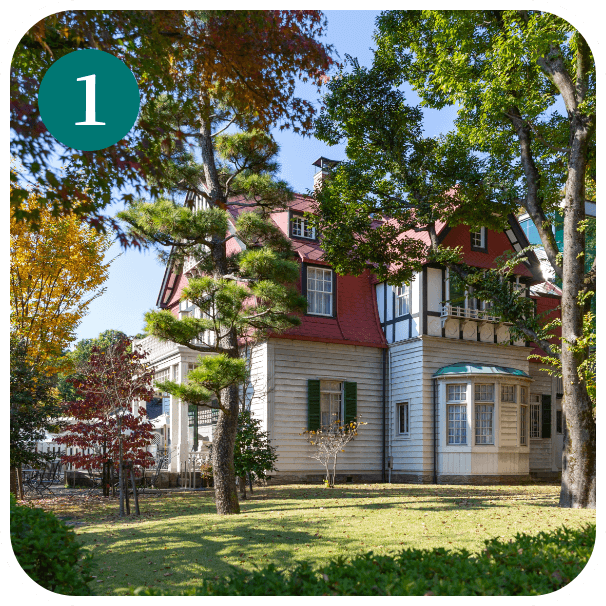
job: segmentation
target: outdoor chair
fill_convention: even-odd
[[[23,491],[24,495],[29,493],[33,491],[37,492],[36,485],[41,470],[27,467],[22,469],[22,475]]]
[[[158,487],[160,474],[165,465],[167,465],[168,461],[168,455],[163,455],[158,458],[155,470],[151,477],[146,477],[146,480],[144,484],[144,488],[153,488],[157,489]]]
[[[35,482],[34,487],[39,494],[43,494],[45,490],[53,494],[54,494],[50,487],[57,481],[57,471],[60,465],[60,461],[55,461],[46,464],[40,471],[40,474],[37,481]]]

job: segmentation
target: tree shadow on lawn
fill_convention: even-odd
[[[321,501],[324,509],[357,508],[372,511],[403,507],[426,511],[445,511],[462,509],[496,508],[517,503],[539,507],[557,507],[557,494],[546,494],[546,490],[541,490],[541,494],[533,494],[514,486],[507,485],[499,488],[490,488],[479,486],[428,486],[421,488],[417,486],[399,485],[390,489],[376,487],[336,487],[332,489],[325,489],[321,487],[305,488],[283,486],[279,487],[272,487],[272,494],[249,501],[250,507],[257,513],[282,509],[284,504],[267,507],[267,500],[289,502],[288,509],[313,510],[318,506],[301,506],[300,504],[310,500]]]
[[[281,568],[287,568],[302,560],[314,563],[324,558],[349,553],[348,546],[356,540],[339,536],[338,544],[333,538],[321,558],[310,556],[310,548],[319,546],[324,539],[321,531],[314,528],[302,529],[302,520],[281,520],[278,527],[275,519],[255,520],[241,516],[198,518],[194,516],[184,525],[180,519],[164,528],[158,528],[159,521],[151,527],[134,523],[114,527],[109,531],[102,529],[94,530],[90,528],[79,534],[79,540],[94,553],[97,564],[96,577],[92,584],[98,593],[126,588],[129,584],[134,587],[146,585],[176,589],[194,586],[202,579],[231,575],[232,567],[250,570],[274,562]]]

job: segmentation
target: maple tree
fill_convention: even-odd
[[[230,108],[241,115],[249,115],[259,126],[281,121],[281,128],[309,130],[314,112],[312,104],[294,95],[298,78],[320,84],[332,62],[330,48],[317,41],[324,31],[325,21],[320,11],[286,11],[171,10],[167,11],[64,11],[45,18],[30,29],[17,46],[11,66],[11,151],[22,162],[24,170],[12,176],[11,205],[16,217],[38,228],[39,211],[23,205],[28,195],[27,182],[42,192],[40,199],[54,215],[73,212],[98,228],[113,226],[123,244],[138,244],[138,240],[128,239],[114,219],[103,214],[103,209],[112,201],[112,188],[120,189],[122,200],[128,202],[147,191],[154,197],[174,177],[169,159],[180,151],[190,136],[179,128],[180,121],[186,123],[199,109],[199,99],[220,96],[224,101],[222,112]],[[106,149],[93,152],[69,149],[57,142],[46,129],[37,110],[37,91],[47,69],[62,56],[82,48],[94,48],[114,54],[131,69],[139,85],[143,105],[138,123],[124,139]],[[182,101],[179,119],[166,110],[161,101],[163,94]],[[61,171],[48,161],[56,151],[65,170]]]
[[[75,216],[54,218],[48,210],[39,208],[39,197],[32,193],[24,205],[29,209],[39,209],[39,231],[31,231],[26,223],[17,221],[12,213],[10,227],[10,278],[11,334],[21,342],[31,363],[44,363],[45,370],[51,374],[64,368],[68,363],[64,350],[74,338],[76,329],[92,301],[104,292],[102,285],[107,280],[110,263],[105,261],[104,256],[110,246],[110,239],[84,224]]]
[[[64,415],[73,419],[62,434],[55,439],[57,443],[76,448],[75,454],[62,454],[62,460],[76,468],[93,469],[107,469],[106,464],[110,462],[119,468],[120,482],[120,513],[123,514],[122,475],[122,462],[129,461],[144,468],[154,465],[153,456],[147,449],[152,439],[152,425],[146,418],[146,409],[140,406],[135,413],[133,408],[137,402],[152,400],[154,393],[152,385],[153,373],[145,362],[146,354],[132,351],[130,339],[121,339],[104,348],[93,347],[88,361],[79,368],[77,374],[70,379],[76,390],[76,400],[65,403]],[[104,489],[107,481],[104,477]]]

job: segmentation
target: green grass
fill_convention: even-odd
[[[305,561],[315,565],[339,555],[350,556],[371,551],[380,555],[393,554],[407,547],[424,548],[443,547],[449,549],[465,548],[476,553],[484,548],[484,540],[492,537],[513,538],[517,532],[537,533],[563,526],[578,528],[587,522],[595,522],[595,511],[558,508],[559,487],[547,485],[507,486],[350,485],[327,490],[316,485],[256,488],[252,498],[241,503],[242,515],[221,517],[216,514],[212,492],[190,493],[173,493],[141,499],[141,518],[117,519],[117,501],[83,496],[43,500],[39,505],[71,520],[82,543],[94,553],[97,564],[93,586],[98,594],[124,593],[130,587],[146,586],[177,590],[193,587],[202,579],[230,575],[232,566],[249,570],[272,563],[281,568]]]

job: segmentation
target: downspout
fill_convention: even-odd
[[[434,422],[433,443],[433,483],[438,484],[437,474],[438,472],[437,465],[438,467],[437,458],[437,446],[438,424],[438,407],[437,384],[437,380],[435,377],[433,380],[433,418]]]
[[[382,444],[382,481],[386,483],[386,360],[387,348],[382,350],[382,387],[383,421]]]

